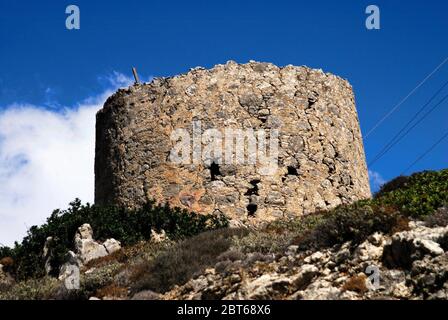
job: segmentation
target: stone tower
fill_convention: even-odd
[[[251,222],[300,215],[369,197],[370,191],[362,141],[352,88],[347,81],[331,74],[305,67],[288,66],[280,68],[272,64],[252,62],[246,64],[228,63],[208,69],[196,68],[185,74],[169,78],[158,78],[150,83],[119,90],[107,100],[103,108],[97,113],[95,171],[95,203],[138,207],[149,199],[201,213],[223,213],[236,221]],[[258,151],[262,146],[263,137],[254,133],[265,132],[265,155],[275,154],[264,173],[259,162],[246,160],[255,153],[248,146],[250,141],[257,143]],[[225,159],[227,130],[234,133],[236,140],[243,144],[244,158],[242,162],[232,161],[236,156]],[[178,154],[192,153],[180,163],[171,157]],[[185,138],[190,144],[179,152],[179,137]],[[203,154],[217,146],[223,146],[223,153],[213,152]],[[215,134],[211,140],[206,132]],[[277,140],[277,153],[272,152],[274,148]],[[253,131],[255,139],[248,138]]]

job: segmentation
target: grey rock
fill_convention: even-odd
[[[293,295],[292,299],[307,300],[335,300],[339,298],[341,291],[337,288],[333,287],[331,283],[327,281],[323,280],[318,280],[309,285],[306,290],[299,291]]]
[[[439,243],[448,233],[448,227],[429,228],[422,225],[413,224],[411,231],[405,231],[394,234],[390,244],[384,247],[383,260],[386,265],[390,267],[397,267],[410,268],[413,262],[413,261],[421,259],[426,255],[436,256],[444,253],[444,252]]]
[[[45,264],[44,266],[46,274],[49,275],[51,272],[52,271],[51,260],[53,258],[52,253],[53,237],[47,237],[47,238],[44,245],[42,257],[45,262]]]
[[[316,266],[308,264],[306,264],[301,266],[300,271],[293,279],[293,285],[296,289],[297,290],[304,290],[312,281],[314,277],[320,274],[319,270]]]
[[[114,239],[107,239],[104,244],[99,243],[93,239],[93,230],[89,224],[84,224],[80,227],[79,227],[75,236],[75,248],[76,254],[81,264],[85,264],[91,261],[108,255],[120,249],[121,247],[120,242]]]
[[[105,247],[108,254],[111,254],[121,249],[121,245],[120,241],[118,241],[112,238],[108,239],[103,243],[104,248]]]
[[[159,300],[160,298],[160,294],[150,290],[145,290],[137,293],[132,296],[131,300]]]

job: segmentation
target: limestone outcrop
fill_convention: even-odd
[[[334,300],[384,299],[448,299],[448,227],[427,227],[421,221],[409,223],[410,230],[397,233],[391,236],[378,233],[373,234],[365,241],[358,245],[349,242],[329,248],[309,252],[297,250],[297,246],[291,246],[281,255],[266,256],[244,268],[236,266],[246,265],[246,261],[234,261],[223,271],[216,267],[207,269],[200,275],[164,294],[160,299],[223,299],[228,300],[241,299]]]
[[[89,224],[83,224],[78,230],[75,236],[75,247],[77,256],[82,264],[85,264],[91,261],[108,255],[121,249],[121,245],[120,242],[112,238],[107,240],[102,244],[98,242],[93,239],[93,230]]]

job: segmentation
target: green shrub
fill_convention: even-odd
[[[384,185],[373,199],[359,201],[351,206],[341,206],[327,212],[321,212],[290,220],[280,220],[269,224],[262,230],[252,231],[245,237],[238,237],[233,240],[232,246],[244,253],[260,252],[264,254],[279,253],[291,244],[299,243],[305,247],[329,246],[351,240],[358,242],[362,241],[370,234],[377,231],[388,233],[406,228],[407,222],[405,216],[416,217],[429,216],[448,202],[448,168],[440,171],[427,171],[414,174],[408,177],[399,177]],[[7,266],[9,272],[18,280],[45,275],[42,252],[46,238],[50,236],[54,237],[51,264],[56,274],[68,250],[73,248],[73,238],[78,227],[84,223],[90,223],[95,233],[95,238],[101,241],[112,237],[122,242],[125,247],[150,238],[151,229],[159,230],[164,229],[173,241],[196,235],[204,231],[226,227],[229,223],[224,216],[200,215],[149,203],[140,209],[132,210],[116,207],[104,207],[84,205],[78,199],[71,203],[67,210],[55,210],[44,225],[30,228],[27,235],[20,244],[16,243],[14,248],[0,247],[0,258],[11,257],[14,264]],[[171,270],[167,280],[153,286],[163,288],[170,284],[180,281],[176,270]],[[438,213],[427,219],[427,224],[438,225],[444,224],[447,219],[445,213]],[[200,269],[205,263],[194,264],[190,269]],[[170,259],[161,257],[158,263],[163,265],[163,259]],[[182,258],[188,260],[186,256]]]
[[[403,177],[399,178],[399,182],[393,180],[389,183],[383,186],[379,193],[375,196],[374,200],[375,204],[395,206],[402,214],[414,217],[422,217],[432,213],[448,201],[448,169],[437,171],[426,171],[414,174],[406,178]],[[399,189],[396,188],[395,184],[399,184]],[[387,193],[386,190],[392,190]]]
[[[114,238],[121,241],[123,245],[130,245],[142,240],[150,239],[152,229],[160,230],[164,229],[169,237],[174,240],[180,239],[194,235],[207,230],[222,228],[228,226],[228,221],[224,216],[200,215],[182,210],[148,203],[140,209],[130,210],[118,207],[102,207],[88,204],[82,205],[80,200],[76,199],[67,210],[55,210],[44,225],[38,227],[34,226],[29,229],[27,235],[20,244],[16,243],[14,248],[0,248],[0,259],[4,256],[11,256],[15,262],[12,272],[16,279],[21,280],[31,277],[39,277],[45,275],[42,251],[47,237],[52,236],[54,240],[52,246],[52,254],[51,265],[56,275],[60,265],[64,262],[67,251],[73,248],[73,240],[78,227],[85,223],[89,223],[93,228],[95,238],[102,241],[108,238]]]
[[[228,250],[232,243],[233,238],[245,235],[248,231],[241,229],[220,229],[222,230],[208,231],[187,239],[175,245],[159,255],[153,260],[144,263],[136,269],[139,271],[134,275],[134,283],[132,290],[136,292],[147,289],[161,293],[165,292],[175,285],[181,285],[197,274],[203,271],[208,267],[212,267],[218,262],[220,255]]]
[[[81,297],[87,298],[93,295],[100,289],[107,286],[112,284],[116,275],[121,269],[121,264],[115,262],[96,269],[91,272],[86,274],[82,274],[80,281],[80,288],[78,291],[78,295]]]
[[[317,225],[306,233],[296,238],[292,243],[298,245],[303,249],[319,249],[323,247],[330,247],[334,245],[342,244],[348,241],[352,241],[352,244],[358,244],[366,240],[368,236],[376,232],[388,233],[392,233],[403,230],[408,229],[408,219],[391,207],[383,207],[371,204],[367,201],[361,201],[351,205],[342,205],[327,213],[320,221]]]
[[[59,289],[61,285],[61,282],[54,278],[50,277],[45,277],[38,279],[32,279],[25,281],[20,282],[16,284],[4,291],[0,291],[0,300],[39,300],[52,299],[55,294]]]
[[[405,188],[409,182],[409,176],[403,176],[401,175],[384,184],[380,187],[380,189],[375,195],[376,198],[380,197],[385,194],[396,190],[399,189]]]
[[[263,228],[259,230],[253,230],[245,237],[235,239],[233,246],[242,252],[247,253],[253,253],[270,254],[283,253],[289,245],[291,245],[292,241],[313,229],[317,225],[325,218],[326,214],[322,212],[319,212],[303,216],[292,219],[280,219],[269,223]]]
[[[380,190],[373,199],[361,200],[351,205],[342,205],[326,212],[320,212],[291,220],[279,220],[268,225],[262,230],[253,232],[247,236],[237,241],[235,245],[245,252],[277,253],[284,251],[290,244],[298,244],[301,249],[317,249],[343,243],[350,240],[357,245],[375,232],[392,233],[408,229],[408,217],[415,217],[428,216],[427,223],[435,225],[446,225],[448,220],[446,212],[442,209],[435,213],[438,208],[448,201],[448,169],[438,171],[427,171],[414,174],[408,177],[401,176],[382,186]]]
[[[288,245],[291,241],[293,237],[291,233],[284,233],[278,234],[274,237],[269,233],[262,230],[250,232],[247,236],[240,239],[236,239],[233,244],[234,247],[241,251],[245,253],[249,253],[258,252],[265,254],[270,253],[278,253],[284,250]]]

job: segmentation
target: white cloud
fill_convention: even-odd
[[[379,173],[371,170],[368,170],[369,180],[370,178],[370,183],[372,187],[373,191],[377,191],[386,181]]]
[[[0,245],[12,245],[15,240],[20,241],[30,226],[42,224],[55,208],[67,208],[68,203],[78,197],[84,202],[94,202],[94,155],[95,133],[95,114],[102,106],[105,100],[109,96],[119,87],[127,86],[132,83],[131,79],[119,73],[115,73],[110,79],[111,88],[98,96],[90,97],[75,105],[54,111],[41,106],[12,104],[0,113]]]

